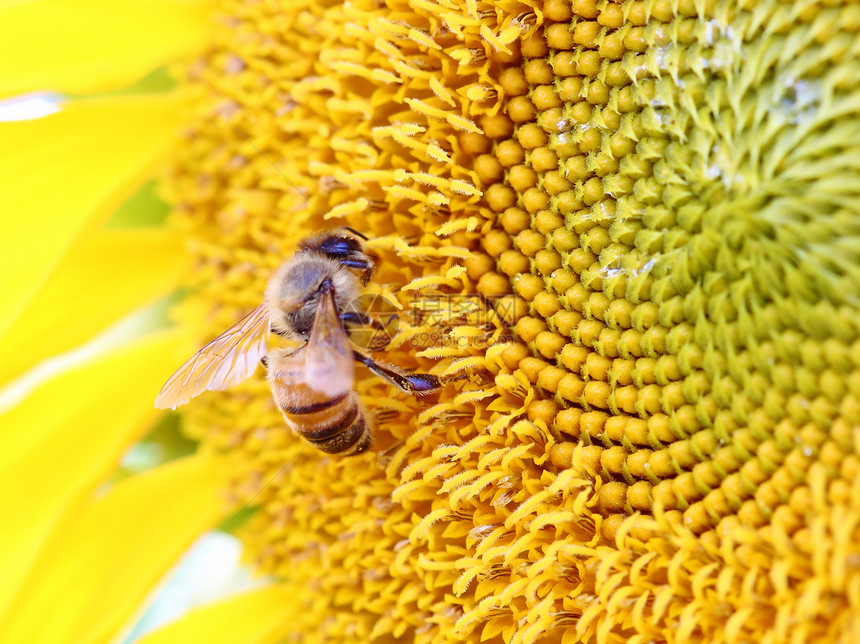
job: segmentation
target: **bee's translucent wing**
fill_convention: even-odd
[[[262,305],[206,345],[176,371],[165,384],[156,399],[155,407],[165,409],[178,407],[207,390],[223,390],[242,382],[251,376],[266,353],[268,336],[270,331],[270,319],[265,305]]]
[[[333,397],[352,391],[354,376],[354,358],[352,346],[339,318],[333,292],[322,293],[322,300],[317,309],[309,340],[304,350],[305,358],[305,381],[310,388]]]

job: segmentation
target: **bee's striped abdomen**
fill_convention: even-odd
[[[364,412],[354,390],[332,398],[309,388],[301,378],[301,372],[279,371],[270,375],[270,382],[275,400],[290,427],[323,452],[345,456],[365,452],[371,444],[371,431]]]

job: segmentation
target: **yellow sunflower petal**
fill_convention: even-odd
[[[218,466],[211,458],[196,456],[163,466],[120,483],[103,496],[65,514],[45,544],[24,584],[0,622],[3,644],[25,643],[30,644],[85,644],[110,641],[164,572],[199,533],[214,523],[221,515],[224,505],[219,490],[224,485]]]
[[[19,318],[0,340],[0,385],[18,376],[44,359],[70,349],[91,338],[98,331],[125,314],[165,293],[174,286],[186,262],[176,235],[163,229],[99,231],[73,247],[54,273]]]
[[[23,402],[0,418],[0,515],[5,516],[0,553],[0,612],[14,594],[40,545],[61,513],[105,478],[121,454],[139,435],[156,413],[151,404],[160,385],[188,348],[174,331],[138,341],[104,358],[57,376],[37,389]]]
[[[186,644],[190,642],[205,642],[209,644],[264,644],[277,641],[283,628],[284,614],[284,605],[290,598],[282,586],[271,586],[248,592],[238,596],[197,609],[173,623],[142,638],[138,644]]]
[[[168,149],[180,124],[178,98],[171,96],[152,96],[103,99],[71,103],[59,113],[41,119],[0,124],[0,139],[9,153],[0,158],[2,185],[0,204],[3,220],[3,234],[0,238],[0,255],[3,259],[3,269],[0,275],[0,333],[6,330],[29,302],[85,226],[98,222],[122,201]]]
[[[176,58],[194,53],[204,48],[209,28],[209,3],[203,1],[155,0],[144,2],[136,0],[103,1],[42,0],[34,2],[9,3],[0,10],[0,23],[3,27],[0,42],[0,69],[4,70],[0,83],[0,96],[43,90],[77,93],[88,93],[130,84],[154,68]]]

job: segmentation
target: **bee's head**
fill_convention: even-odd
[[[283,332],[294,339],[308,340],[316,312],[321,300],[327,293],[334,292],[338,311],[342,311],[358,294],[358,280],[355,275],[335,261],[327,258],[303,254],[298,254],[284,264],[275,274],[270,282],[267,292],[267,301],[271,308],[272,325],[275,330]]]

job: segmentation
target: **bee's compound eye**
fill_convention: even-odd
[[[338,257],[361,251],[361,246],[357,240],[347,237],[333,237],[324,241],[320,247],[320,251],[332,257]]]

